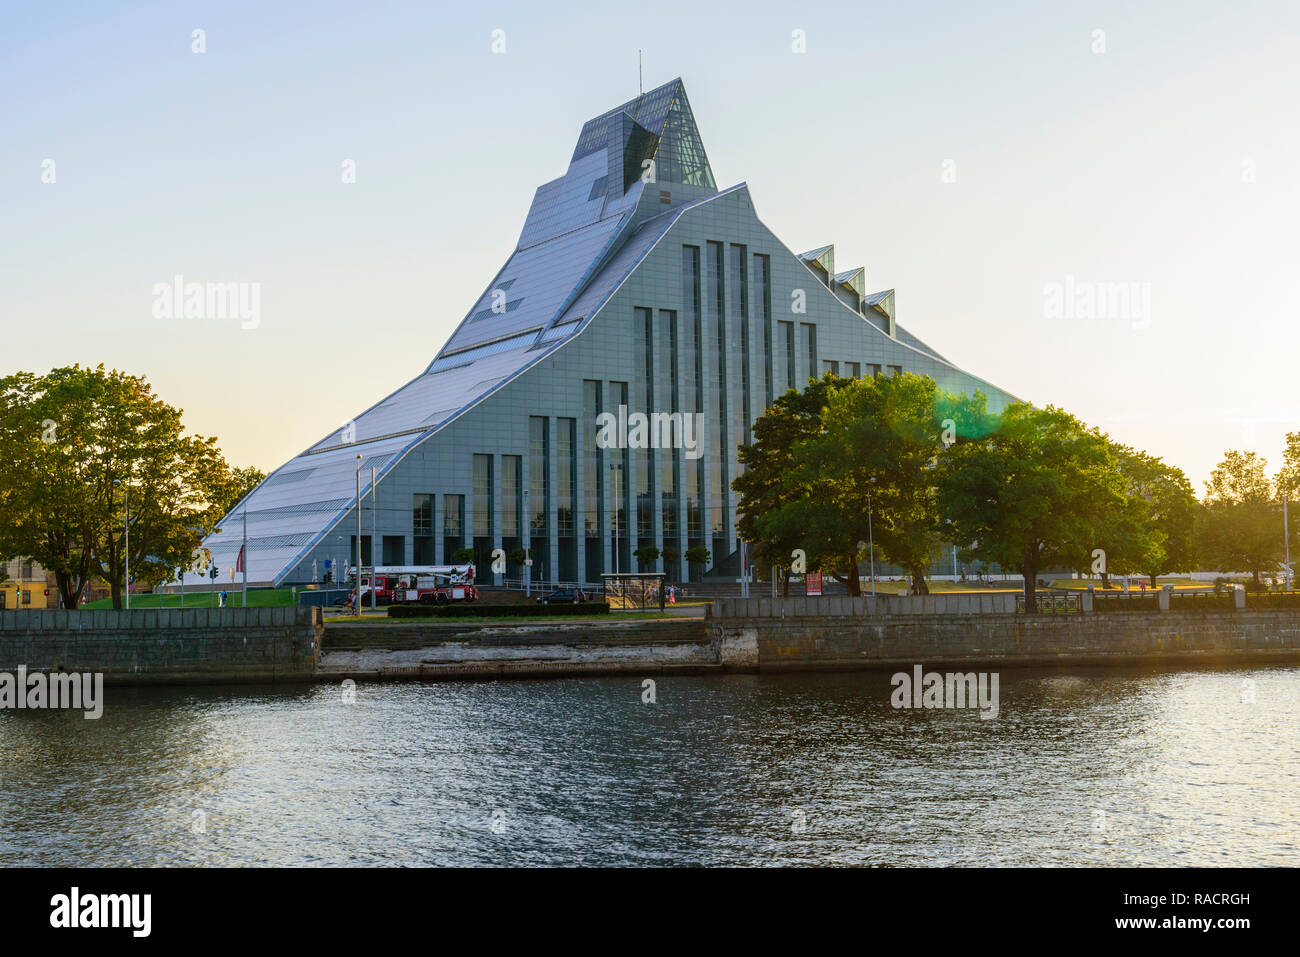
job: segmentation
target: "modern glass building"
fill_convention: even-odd
[[[778,395],[830,370],[846,377],[919,372],[954,392],[984,391],[995,411],[1013,398],[952,364],[897,324],[894,290],[870,292],[864,268],[837,269],[832,245],[795,254],[760,221],[745,183],[718,190],[682,82],[676,79],[584,123],[564,176],[538,187],[515,250],[423,373],[283,465],[236,506],[206,544],[222,574],[235,565],[247,510],[249,582],[278,585],[309,582],[357,555],[356,487],[359,470],[362,489],[361,561],[390,564],[449,563],[458,549],[474,549],[481,583],[492,583],[491,552],[531,548],[536,581],[599,582],[602,572],[635,570],[637,546],[650,542],[664,554],[649,569],[684,581],[686,550],[703,545],[712,554],[706,575],[735,579],[739,563],[733,478],[752,423]],[[636,413],[659,415],[646,430]],[[511,563],[503,577],[519,578],[522,570]]]

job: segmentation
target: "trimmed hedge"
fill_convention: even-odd
[[[1112,595],[1106,595],[1099,593],[1094,595],[1094,611],[1098,613],[1121,612],[1146,612],[1159,610],[1159,599],[1157,594],[1149,592],[1145,594],[1131,592],[1127,595],[1120,594]]]
[[[478,618],[590,616],[609,613],[610,607],[605,601],[578,603],[499,605],[483,605],[475,603],[457,603],[445,605],[421,604],[398,604],[388,606],[388,618]]]
[[[1248,594],[1246,600],[1246,609],[1267,609],[1300,610],[1300,592],[1277,592],[1273,593],[1264,593]]]

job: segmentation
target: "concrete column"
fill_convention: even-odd
[[[1234,590],[1235,610],[1245,610],[1246,604],[1246,595],[1244,587],[1240,586],[1236,586]]]
[[[1173,589],[1171,585],[1166,585],[1161,587],[1158,594],[1158,607],[1160,612],[1166,612],[1170,610],[1171,594]]]

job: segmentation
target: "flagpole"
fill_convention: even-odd
[[[356,522],[357,526],[356,543],[356,556],[357,560],[355,585],[353,598],[355,615],[358,619],[362,616],[361,593],[362,537],[362,504],[361,481],[361,463],[362,455],[358,453],[357,458],[356,483],[357,505]]]
[[[378,544],[377,527],[377,505],[375,484],[376,480],[376,467],[372,466],[371,473],[372,515],[372,570],[370,584],[370,601],[372,612],[376,607],[376,591],[375,570],[376,564],[374,553]]]
[[[248,575],[247,570],[248,559],[247,550],[247,504],[245,504],[243,515],[243,544],[241,548],[241,561],[243,577],[242,584],[242,607],[247,607],[247,579]]]

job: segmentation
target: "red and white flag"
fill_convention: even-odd
[[[244,570],[245,551],[246,545],[241,545],[240,551],[239,551],[235,567],[235,572],[243,572]]]

